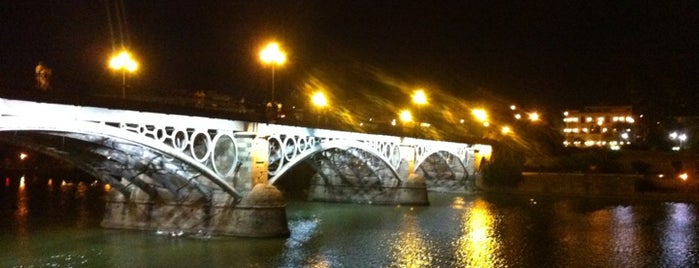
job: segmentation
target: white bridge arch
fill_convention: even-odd
[[[183,187],[192,188],[209,200],[215,191],[221,191],[238,200],[258,182],[254,177],[259,173],[252,158],[255,140],[263,140],[269,144],[264,161],[268,163],[261,181],[274,184],[292,167],[316,154],[333,150],[346,151],[353,160],[362,161],[379,177],[391,177],[392,181],[402,183],[410,173],[416,172],[429,157],[442,157],[449,168],[457,168],[466,175],[474,173],[474,154],[481,145],[418,139],[413,138],[279,125],[202,117],[36,102],[0,98],[0,139],[7,141],[18,141],[16,133],[52,136],[94,144],[89,156],[70,156],[81,152],[67,148],[60,150],[51,145],[32,145],[48,154],[60,157],[65,157],[77,166],[116,186],[124,195],[128,195],[127,184],[142,186],[155,183],[160,189],[142,189],[160,197],[164,191],[176,197]],[[115,172],[115,161],[121,161],[120,171]],[[122,152],[122,156],[114,156],[114,152]],[[138,180],[137,176],[151,177]],[[139,162],[133,158],[144,158]]]

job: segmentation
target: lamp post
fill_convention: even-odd
[[[317,91],[312,95],[311,100],[312,104],[316,107],[318,111],[317,114],[317,118],[316,123],[319,124],[320,122],[321,113],[322,113],[324,108],[328,105],[328,101],[326,96],[325,95],[322,91]]]
[[[413,117],[410,111],[408,110],[403,110],[399,112],[399,117],[401,122],[405,123],[409,123],[413,121]]]
[[[261,51],[259,55],[261,60],[265,64],[272,64],[272,93],[271,91],[272,96],[271,100],[274,105],[275,101],[275,69],[277,65],[283,65],[286,61],[286,53],[280,49],[280,45],[276,42],[272,42],[265,46]]]
[[[473,109],[472,112],[473,116],[479,121],[483,123],[485,127],[486,126],[489,125],[488,122],[488,115],[485,109]]]
[[[418,89],[416,90],[415,90],[412,96],[412,100],[417,106],[417,116],[418,126],[420,126],[422,121],[420,110],[421,106],[427,104],[428,100],[427,101],[427,96],[424,90],[422,89]]]
[[[127,50],[122,50],[111,58],[109,62],[109,67],[114,70],[122,71],[122,99],[126,98],[126,72],[132,73],[136,71],[139,67],[138,62],[135,61]]]

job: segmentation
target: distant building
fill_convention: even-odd
[[[636,122],[636,117],[633,113],[631,106],[592,106],[586,107],[581,110],[572,110],[564,112],[564,123],[563,134],[565,139],[564,146],[587,147],[608,147],[615,150],[627,145],[634,143],[637,131]]]

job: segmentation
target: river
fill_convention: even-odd
[[[489,195],[442,193],[429,193],[430,206],[388,206],[290,201],[287,208],[291,237],[258,239],[227,237],[173,237],[152,232],[104,229],[99,226],[102,215],[106,188],[103,184],[65,183],[57,179],[3,176],[0,192],[0,267],[696,267],[699,263],[697,204],[638,200],[600,199],[514,195]]]

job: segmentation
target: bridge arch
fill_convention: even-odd
[[[413,171],[417,171],[420,166],[430,157],[434,155],[436,155],[448,163],[449,161],[445,159],[443,155],[439,153],[447,153],[447,154],[457,158],[460,166],[461,167],[465,170],[467,170],[466,163],[464,163],[464,161],[463,157],[456,153],[449,150],[434,150],[424,154],[420,155],[416,164]]]
[[[55,133],[89,135],[95,137],[108,138],[139,146],[144,147],[182,162],[199,172],[206,178],[219,187],[225,192],[238,200],[243,197],[239,192],[213,171],[201,163],[192,159],[180,151],[150,138],[132,132],[109,126],[87,121],[46,119],[41,117],[17,116],[4,116],[0,118],[0,132],[17,131],[24,131],[50,134]]]
[[[299,163],[308,159],[313,155],[327,150],[334,149],[346,150],[353,148],[361,150],[369,153],[388,167],[392,175],[399,181],[402,181],[396,169],[392,166],[390,161],[381,153],[370,146],[362,142],[346,140],[328,140],[318,143],[307,143],[303,145],[309,148],[299,153],[295,153],[295,157],[281,167],[277,171],[269,181],[269,184],[273,185],[274,183],[290,169]],[[292,150],[296,150],[293,147]]]

